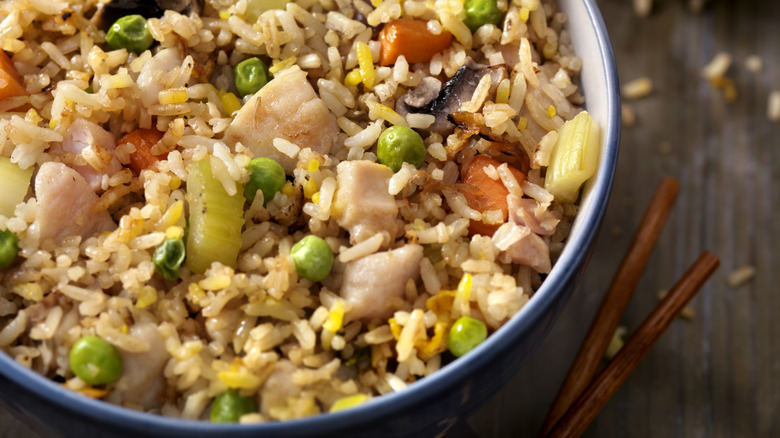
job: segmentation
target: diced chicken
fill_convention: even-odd
[[[318,153],[327,154],[340,130],[335,117],[317,95],[307,79],[307,74],[295,65],[277,75],[248,101],[237,114],[224,134],[224,142],[232,147],[239,141],[252,151],[255,156],[272,158],[281,164],[289,176],[295,168],[297,161],[279,150],[273,145],[273,140],[278,137],[293,143],[301,148],[309,148]]]
[[[103,190],[102,184],[103,176],[109,177],[122,170],[122,165],[114,154],[116,147],[114,136],[96,124],[78,117],[70,126],[61,144],[52,145],[52,151],[56,153],[67,153],[80,155],[89,163],[82,166],[71,166],[86,179],[94,191],[99,192]]]
[[[264,396],[259,398],[260,411],[265,415],[269,415],[274,408],[287,407],[288,399],[299,396],[301,392],[301,387],[295,384],[293,380],[293,375],[297,369],[293,363],[287,360],[280,360],[275,364],[274,369],[267,379],[258,393]]]
[[[534,234],[549,236],[554,234],[557,225],[560,221],[560,216],[549,210],[534,199],[528,198],[522,198],[515,195],[511,195],[507,196],[509,215],[509,219],[516,224],[528,227]]]
[[[519,234],[519,239],[517,240],[503,252],[499,256],[500,261],[504,263],[515,263],[529,266],[536,271],[540,273],[549,273],[551,269],[551,264],[548,245],[543,238],[531,231],[529,227],[513,224],[507,224],[507,226],[513,226],[514,232]]]
[[[57,244],[65,237],[77,235],[85,238],[98,233],[115,229],[116,224],[107,211],[93,212],[92,209],[99,198],[84,178],[75,170],[61,163],[51,162],[46,162],[39,169],[35,179],[35,192],[38,204],[35,221],[31,227],[38,232],[41,240],[52,238]]]
[[[389,180],[394,173],[386,166],[368,161],[358,161],[345,161],[338,164],[337,169],[337,181],[338,189],[331,210],[339,225],[350,232],[350,241],[354,244],[367,239],[379,233],[387,233],[385,240],[385,247],[394,238],[396,231],[396,218],[398,210],[394,197],[389,194]]]
[[[373,254],[348,263],[344,273],[342,286],[340,294],[351,307],[346,316],[349,320],[379,318],[386,318],[392,315],[393,310],[387,303],[394,297],[403,297],[408,279],[417,279],[420,274],[420,265],[423,255],[423,247],[414,243],[392,250]]]
[[[141,91],[141,99],[145,107],[159,104],[159,92],[165,88],[166,84],[164,78],[170,71],[181,67],[183,59],[177,48],[169,48],[160,51],[144,64],[138,77],[136,83]]]
[[[122,377],[116,382],[115,388],[108,397],[108,401],[132,407],[139,407],[145,410],[159,406],[165,385],[165,379],[163,371],[166,363],[170,356],[165,347],[164,341],[158,330],[158,326],[151,322],[140,322],[130,327],[129,334],[149,344],[149,350],[139,353],[129,353],[119,349],[122,358],[123,368]]]

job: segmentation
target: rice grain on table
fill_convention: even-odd
[[[767,117],[770,122],[775,123],[780,122],[780,90],[773,90],[769,95],[767,101]]]
[[[702,70],[701,73],[704,78],[710,80],[717,78],[723,77],[731,65],[732,59],[731,55],[726,52],[718,52],[713,58]]]
[[[735,289],[740,287],[748,283],[755,277],[756,271],[755,267],[747,265],[738,267],[733,270],[728,274],[727,279],[727,283],[730,288]]]
[[[653,90],[653,85],[650,79],[646,77],[640,77],[624,84],[621,87],[621,95],[624,99],[633,100],[639,99],[648,96]]]

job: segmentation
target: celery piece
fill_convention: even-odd
[[[187,193],[189,200],[189,234],[187,238],[186,257],[186,266],[195,273],[202,273],[211,266],[212,262],[217,261],[228,266],[235,267],[241,244],[241,231],[244,224],[243,213],[244,200],[242,186],[234,196],[228,195],[220,182],[213,177],[209,159],[193,163],[190,167],[187,185]]]
[[[11,162],[9,158],[4,157],[0,157],[0,184],[3,188],[0,191],[0,214],[9,218],[14,216],[14,211],[16,206],[23,201],[27,194],[30,184],[33,172],[33,167],[26,169],[22,169],[16,164]]]
[[[289,0],[248,0],[244,17],[247,22],[251,24],[256,22],[260,15],[267,10],[276,9],[284,10]]]
[[[559,203],[574,203],[578,197],[580,186],[595,173],[598,164],[600,144],[600,127],[586,111],[582,111],[575,117],[567,122],[559,129],[557,142],[551,156],[545,179],[545,187]]]

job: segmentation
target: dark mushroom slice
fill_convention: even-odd
[[[443,136],[452,131],[454,126],[448,119],[449,115],[459,111],[462,102],[470,100],[479,82],[485,74],[491,74],[491,88],[490,93],[494,93],[500,81],[507,77],[506,68],[502,66],[475,68],[463,66],[447,82],[435,98],[431,99],[431,95],[436,92],[434,81],[441,85],[438,80],[429,81],[423,80],[420,85],[400,98],[396,106],[396,111],[403,116],[409,113],[422,113],[434,115],[436,120],[427,130],[438,133]]]
[[[204,4],[203,0],[113,0],[108,3],[101,5],[95,14],[92,19],[98,28],[106,30],[117,20],[122,17],[129,15],[140,15],[147,19],[162,17],[166,10],[172,10],[185,15],[192,13],[198,14],[203,10]]]

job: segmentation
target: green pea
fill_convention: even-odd
[[[258,58],[254,57],[245,60],[236,65],[234,72],[235,85],[242,97],[251,94],[255,93],[265,86],[269,79],[269,74],[267,66]]]
[[[286,182],[286,175],[282,166],[272,159],[262,157],[251,160],[247,167],[250,173],[249,180],[244,187],[244,195],[248,202],[253,202],[257,191],[262,191],[264,199],[264,205],[267,205],[282,188]]]
[[[146,19],[140,15],[128,15],[119,19],[110,27],[106,36],[106,41],[113,51],[123,48],[135,53],[140,54],[151,46],[154,40],[146,25]]]
[[[18,244],[18,240],[15,234],[9,230],[2,230],[0,233],[0,269],[5,268],[13,264],[17,257],[19,249]]]
[[[488,24],[493,24],[497,26],[500,24],[503,17],[503,13],[498,8],[496,0],[466,0],[464,5],[465,17],[463,21],[472,32],[474,32],[483,25]]]
[[[158,274],[167,280],[174,281],[179,278],[179,269],[186,257],[186,250],[183,238],[176,239],[167,239],[156,248],[153,254],[153,263]]]
[[[211,422],[218,423],[237,423],[242,415],[258,411],[255,403],[250,397],[244,397],[239,394],[238,390],[234,389],[230,389],[216,396],[212,403],[210,417]]]
[[[450,329],[448,341],[448,347],[451,353],[457,357],[462,356],[470,351],[482,342],[487,338],[487,329],[485,324],[481,321],[471,317],[463,316],[456,321]]]
[[[384,131],[380,136],[378,140],[378,144],[377,155],[379,162],[389,167],[395,172],[401,169],[403,163],[406,162],[418,167],[422,164],[426,156],[426,148],[422,138],[417,132],[410,128],[401,126],[392,126]]]
[[[310,235],[303,238],[292,247],[291,252],[291,256],[294,262],[297,274],[314,282],[318,282],[326,278],[329,274],[332,268],[333,262],[333,254],[331,249],[325,240],[317,236]]]
[[[74,374],[82,380],[91,385],[103,385],[110,384],[118,380],[122,373],[123,368],[122,359],[118,351],[113,345],[101,338],[96,336],[85,336],[76,341],[70,351],[69,356],[69,361],[70,367]]]

